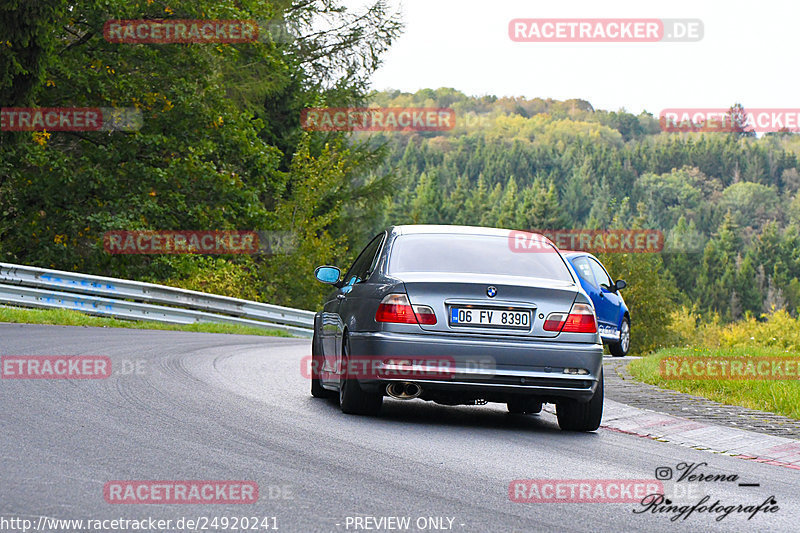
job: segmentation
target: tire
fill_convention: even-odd
[[[507,402],[507,407],[510,414],[535,414],[541,412],[542,408],[542,403],[531,399],[521,398],[513,398],[511,401]]]
[[[312,339],[312,356],[311,379],[311,395],[315,398],[331,398],[335,396],[335,392],[326,389],[322,387],[319,377],[319,371],[322,367],[322,358],[321,351],[318,346],[318,342],[316,332]]]
[[[377,415],[381,408],[383,400],[383,395],[379,393],[373,394],[364,392],[359,385],[357,379],[351,379],[349,375],[348,361],[349,353],[349,343],[346,337],[342,349],[343,377],[340,384],[339,399],[340,407],[343,413],[348,414],[371,416]]]
[[[620,327],[620,342],[609,344],[609,350],[614,357],[623,357],[628,354],[630,346],[630,322],[628,318],[624,318]]]
[[[556,408],[556,412],[559,426],[562,430],[569,431],[581,431],[585,432],[597,430],[601,423],[603,410],[604,388],[604,381],[602,371],[601,376],[595,392],[590,401],[585,403],[580,403],[574,400],[567,400],[557,403]]]

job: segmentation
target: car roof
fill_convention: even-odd
[[[576,257],[581,256],[586,256],[591,257],[598,261],[601,265],[603,263],[592,254],[592,253],[584,251],[580,251],[559,249],[562,255],[568,258]]]
[[[400,225],[391,227],[390,230],[397,235],[424,234],[451,234],[474,235],[484,235],[491,236],[508,237],[510,232],[515,230],[497,228],[474,226],[452,225],[434,225],[420,224],[418,225]],[[532,233],[535,236],[540,234]],[[527,234],[532,232],[523,232]]]

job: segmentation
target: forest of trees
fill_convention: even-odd
[[[0,5],[0,26],[10,31],[0,39],[0,104],[4,107],[135,107],[143,113],[142,129],[130,132],[0,132],[0,261],[152,281],[310,309],[317,308],[328,288],[312,281],[313,267],[324,263],[346,266],[370,236],[385,226],[406,223],[451,223],[514,228],[644,228],[661,230],[666,235],[666,249],[660,254],[611,254],[603,258],[615,275],[631,277],[628,292],[640,316],[658,324],[669,306],[683,305],[727,321],[784,308],[795,315],[800,305],[800,136],[789,133],[663,133],[654,115],[595,110],[588,101],[467,96],[453,89],[369,92],[370,78],[402,27],[382,0],[355,12],[344,10],[338,0],[269,3],[185,0],[163,4],[146,0],[12,1]],[[290,232],[294,237],[290,253],[269,256],[111,255],[103,250],[103,233],[115,230],[235,230]],[[301,129],[301,111],[307,107],[366,106],[452,107],[457,126],[444,132],[384,133],[309,132]],[[254,19],[267,29],[257,42],[234,44],[134,44],[109,42],[102,35],[106,20],[143,18],[208,19]]]
[[[381,163],[382,153],[366,145],[350,144],[345,133],[306,133],[300,126],[300,111],[307,107],[363,104],[370,77],[401,28],[398,16],[381,0],[354,12],[343,9],[341,0],[275,1],[176,0],[166,3],[147,0],[9,0],[0,6],[0,107],[136,107],[144,116],[140,131],[38,132],[0,131],[0,261],[174,284],[196,289],[293,305],[314,306],[322,293],[309,277],[318,262],[346,261],[363,240],[361,219],[388,193],[388,181],[374,178],[368,187],[358,179]],[[293,232],[295,252],[286,256],[111,255],[103,250],[103,234],[113,230],[235,230]],[[218,43],[137,44],[108,42],[102,30],[109,19],[172,19],[256,20],[260,28],[258,41],[234,44]]]
[[[717,313],[725,321],[785,308],[795,314],[800,304],[800,169],[798,135],[790,133],[768,134],[758,138],[748,133],[662,133],[658,120],[651,115],[594,110],[589,102],[514,98],[469,97],[453,89],[425,90],[412,94],[396,91],[373,94],[372,101],[385,106],[441,106],[456,109],[457,126],[451,131],[373,136],[370,141],[390,147],[390,156],[375,175],[391,170],[396,178],[396,192],[384,201],[383,219],[376,226],[404,223],[437,223],[499,226],[513,229],[624,228],[636,227],[661,230],[665,236],[665,250],[653,258],[639,258],[661,272],[671,302],[693,307],[701,313]]]

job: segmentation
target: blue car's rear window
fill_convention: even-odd
[[[552,246],[540,250],[523,252],[512,250],[506,237],[486,235],[444,234],[416,234],[399,236],[393,244],[388,267],[390,273],[410,272],[469,273],[535,277],[569,282],[573,282],[573,278],[561,257]]]

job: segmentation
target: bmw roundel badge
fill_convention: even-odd
[[[493,286],[489,286],[486,292],[488,297],[492,298],[496,296],[497,292],[497,288]]]

